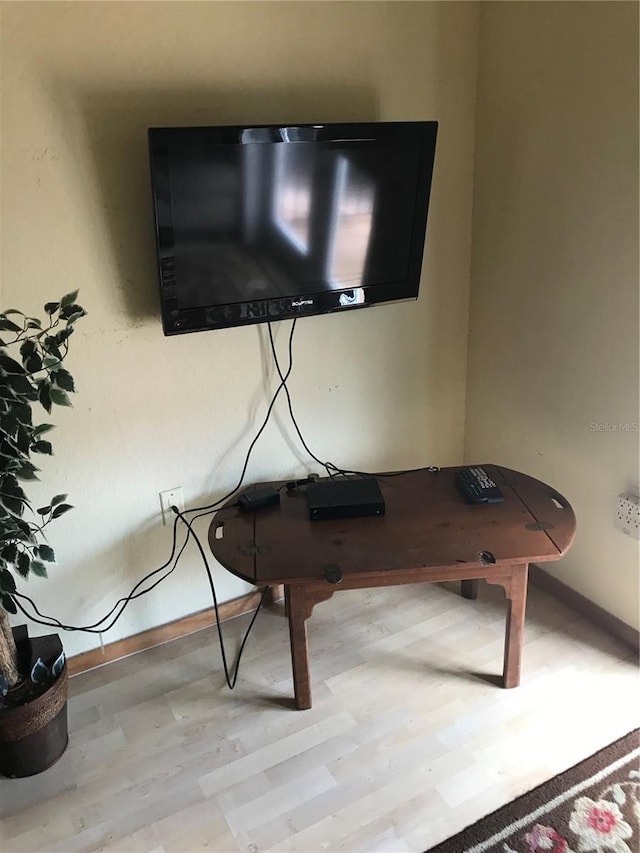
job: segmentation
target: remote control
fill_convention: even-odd
[[[493,480],[492,481],[481,467],[459,468],[455,473],[457,487],[467,502],[475,504],[487,503],[492,504],[500,503],[504,501],[503,493]]]

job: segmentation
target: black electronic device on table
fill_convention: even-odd
[[[477,466],[458,469],[455,473],[455,478],[458,489],[468,503],[477,504],[496,504],[504,501],[504,496],[501,490],[497,485],[486,473],[483,468]]]
[[[385,502],[377,480],[373,476],[360,479],[325,480],[308,484],[306,490],[309,516],[312,521],[346,518],[381,516],[385,514]]]
[[[153,128],[148,132],[163,329],[169,335],[354,309],[418,296],[437,134],[437,121]]]

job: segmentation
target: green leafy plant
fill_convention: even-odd
[[[15,646],[7,614],[18,612],[12,594],[16,592],[15,573],[25,579],[31,574],[47,577],[47,564],[55,561],[54,551],[45,541],[45,527],[72,508],[63,494],[55,495],[48,504],[34,510],[22,484],[38,479],[39,468],[31,461],[34,455],[52,455],[53,447],[47,436],[54,425],[34,422],[34,407],[43,409],[50,415],[53,406],[71,406],[69,394],[75,391],[73,376],[63,367],[75,323],[87,313],[76,302],[78,290],[64,296],[60,301],[45,303],[43,320],[28,316],[15,309],[0,312],[0,683],[3,678],[10,689],[20,682]]]

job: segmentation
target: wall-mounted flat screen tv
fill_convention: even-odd
[[[163,327],[167,335],[346,310],[418,297],[437,132],[436,121],[333,124],[158,128],[148,129]]]

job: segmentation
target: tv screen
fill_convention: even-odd
[[[345,310],[418,296],[438,122],[401,122],[148,129],[164,334],[174,334]]]

